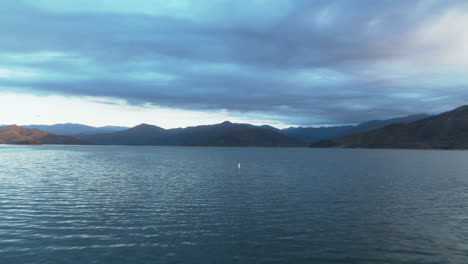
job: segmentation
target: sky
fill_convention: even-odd
[[[48,124],[72,122],[98,126],[107,125],[133,126],[143,122],[170,128],[227,121],[274,125],[279,127],[353,124],[369,120],[390,118],[422,113],[439,113],[467,103],[468,94],[468,2],[464,0],[419,0],[405,1],[383,0],[76,0],[2,0],[0,9],[0,124]]]

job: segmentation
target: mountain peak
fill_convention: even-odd
[[[144,123],[141,124],[134,127],[132,128],[137,129],[160,129],[165,130],[162,128],[157,126]]]
[[[166,130],[162,128],[157,126],[144,123],[143,123],[139,125],[138,125],[127,130],[126,130],[120,131],[123,132],[128,131],[128,130],[133,131],[148,131],[146,132],[153,131],[162,131]]]
[[[142,127],[154,127],[154,125],[151,125],[146,123],[142,123],[136,126],[135,127],[135,128]]]
[[[229,125],[233,124],[229,121],[225,121],[220,124],[222,125]]]

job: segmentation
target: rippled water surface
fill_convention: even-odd
[[[458,151],[343,150],[244,148],[127,147],[122,146],[0,146],[0,263],[301,263],[468,263],[468,152]]]

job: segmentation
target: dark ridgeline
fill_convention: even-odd
[[[354,126],[350,125],[346,126],[322,127],[293,127],[281,130],[286,135],[291,136],[307,142],[313,142],[322,140],[335,138],[347,135],[356,133],[365,132],[376,129],[384,127],[391,124],[401,123],[405,123],[419,120],[430,117],[430,115],[424,114],[417,114],[404,117],[390,119],[384,120],[375,120],[364,122]]]
[[[391,125],[364,133],[360,133],[323,141],[311,144],[311,147],[332,147],[355,148],[392,148],[415,149],[468,149],[468,106],[462,106],[451,111],[413,122],[396,124]]]
[[[123,145],[156,145],[179,146],[250,146],[273,147],[299,147],[307,145],[302,141],[283,134],[271,127],[267,126],[255,126],[248,124],[235,124],[227,121],[220,124],[199,126],[173,129],[165,129],[152,125],[142,124],[126,130],[110,133],[103,133],[91,135],[80,135],[80,138],[98,144]]]
[[[91,143],[73,136],[56,135],[49,132],[44,131],[36,129],[30,129],[14,125],[9,126],[0,127],[0,144],[28,144],[26,145],[35,144],[53,144],[76,145],[91,144]]]

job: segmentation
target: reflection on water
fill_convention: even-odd
[[[0,263],[280,263],[466,263],[468,254],[468,152],[458,151],[342,150],[239,148],[129,147],[125,146],[0,146]]]

